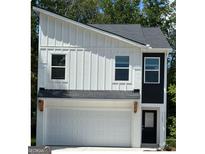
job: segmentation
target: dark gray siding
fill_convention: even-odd
[[[70,98],[87,99],[140,99],[139,90],[129,91],[119,91],[101,90],[97,91],[81,90],[68,90],[50,89],[40,89],[38,95],[38,97],[58,98]]]
[[[143,53],[143,64],[142,81],[142,103],[163,103],[164,92],[163,88],[164,90],[164,53]],[[160,57],[160,83],[158,84],[145,84],[144,81],[144,57]]]

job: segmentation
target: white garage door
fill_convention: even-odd
[[[114,108],[116,109],[111,108],[97,109],[73,108],[48,107],[46,111],[46,122],[45,141],[46,145],[64,145],[87,146],[130,146],[131,142],[131,113],[130,109],[120,109]]]

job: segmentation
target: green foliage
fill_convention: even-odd
[[[176,105],[176,85],[174,84],[170,84],[168,88],[168,94],[170,98],[169,102],[173,104],[174,105]]]
[[[176,59],[174,55],[172,58],[171,65],[170,69],[169,67],[168,76],[168,84],[167,99],[167,112],[168,116],[167,125],[167,136],[169,137],[176,138]]]
[[[170,138],[166,140],[166,145],[170,146],[171,147],[176,147],[176,139],[175,139]]]
[[[142,13],[141,24],[145,26],[152,27],[160,27],[163,32],[166,36],[172,48],[175,49],[176,45],[176,27],[175,29],[176,21],[176,1],[175,1],[170,4],[169,1],[170,0],[143,0],[144,7],[142,11]]]
[[[170,67],[168,71],[168,85],[171,84],[176,84],[176,52],[177,51],[173,52],[171,56],[172,56],[172,58],[170,62]]]
[[[174,116],[172,116],[168,118],[167,123],[168,130],[169,136],[167,137],[174,139],[176,139],[176,117]]]
[[[39,0],[37,6],[41,7],[61,15],[82,23],[90,23],[91,20],[95,18],[96,18],[98,11],[98,0]]]
[[[166,140],[166,144],[164,148],[164,151],[176,151],[176,139],[170,139],[172,138]]]
[[[131,1],[125,0],[101,0],[99,4],[100,8],[102,9],[102,13],[98,15],[98,19],[100,19],[100,23],[115,24],[127,24],[139,23],[140,19],[140,10],[139,6],[140,0],[135,0]],[[97,20],[94,22],[98,22]]]
[[[37,94],[37,73],[38,55],[38,18],[36,14],[34,12],[32,8],[31,9],[31,136],[35,136],[36,131],[35,133],[36,114],[36,110]],[[35,5],[36,1],[32,0],[32,5]]]
[[[31,146],[36,146],[36,138],[31,138]]]

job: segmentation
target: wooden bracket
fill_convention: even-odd
[[[38,100],[38,107],[40,111],[44,111],[44,100],[40,100],[42,99]]]
[[[134,103],[134,113],[138,112],[137,111],[138,103],[136,100]]]

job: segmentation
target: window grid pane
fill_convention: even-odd
[[[51,79],[57,79],[57,80],[59,79],[64,80],[65,78],[65,58],[66,56],[62,54],[52,54],[51,61]]]
[[[145,58],[145,66],[144,70],[145,69],[144,71],[145,81],[143,82],[148,83],[159,83],[159,73],[160,69],[159,62],[160,64],[160,59],[155,57],[156,58],[146,57]]]
[[[146,65],[159,65],[159,59],[157,58],[146,58],[146,63],[145,61]]]
[[[146,71],[147,69],[152,70],[158,70],[159,68],[159,66],[157,65],[146,65],[145,67]]]
[[[129,56],[116,56],[115,59],[115,80],[118,81],[128,81],[129,79]]]
[[[129,78],[129,69],[116,69],[115,72],[115,80],[120,81],[118,80],[123,81],[127,81]]]
[[[65,55],[61,55],[53,54],[52,57],[52,66],[65,66]]]
[[[116,61],[115,66],[118,67],[129,67],[129,56],[116,56],[115,61]]]
[[[50,78],[55,79],[65,79],[65,68],[52,67],[52,71],[51,69],[52,73],[51,71],[52,77]]]
[[[158,79],[158,71],[145,71],[145,82],[157,82],[155,83],[159,82]]]

